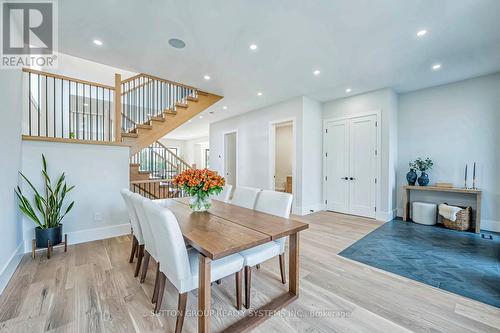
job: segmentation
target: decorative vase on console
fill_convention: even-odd
[[[415,171],[415,166],[413,162],[409,162],[410,171],[406,174],[406,178],[409,186],[414,186],[417,180],[418,176],[416,172]]]
[[[433,163],[431,159],[429,158],[425,158],[425,160],[419,157],[414,163],[413,163],[417,170],[419,170],[421,173],[420,177],[418,177],[418,182],[420,186],[427,186],[429,183],[429,178],[427,173],[425,172],[427,171],[431,169],[432,169]]]

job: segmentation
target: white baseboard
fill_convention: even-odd
[[[14,251],[9,259],[4,266],[0,272],[0,295],[7,285],[15,271],[23,256],[23,242],[21,242]]]
[[[390,211],[381,211],[376,213],[376,220],[387,222],[393,220],[396,216],[397,209],[394,209]]]
[[[68,244],[71,245],[99,240],[104,239],[116,237],[124,235],[130,234],[131,231],[129,222],[125,224],[115,225],[97,228],[81,230],[72,232],[67,232],[68,238]],[[25,240],[25,253],[31,252],[31,239],[29,240]]]
[[[316,203],[318,204],[314,204],[305,206],[298,206],[293,208],[293,214],[299,215],[302,216],[314,213],[315,212],[321,211],[325,209],[324,205],[321,203]]]
[[[484,230],[495,232],[500,232],[500,221],[491,220],[485,219],[481,219],[481,229]]]
[[[500,232],[500,221],[485,219],[481,219],[481,229],[483,230],[495,232]],[[397,211],[397,215],[398,217],[402,217],[403,215],[403,210],[402,208],[398,208]]]

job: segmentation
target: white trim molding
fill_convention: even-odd
[[[131,230],[130,223],[122,224],[89,229],[75,231],[73,232],[67,232],[68,238],[68,245],[73,245],[88,242],[110,238],[121,236],[125,235],[130,234]],[[25,240],[25,244],[24,253],[31,252],[31,239]]]
[[[0,294],[2,293],[10,280],[21,260],[23,256],[23,242],[20,242],[16,249],[14,251],[9,259],[1,270],[0,273]]]

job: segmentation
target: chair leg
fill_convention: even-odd
[[[137,250],[138,241],[137,240],[135,236],[133,236],[132,242],[131,255],[130,253],[129,263],[132,263],[135,255],[135,253]]]
[[[178,304],[178,313],[176,322],[175,333],[181,333],[185,316],[186,305],[187,303],[188,293],[179,293]]]
[[[140,269],[142,261],[142,259],[144,255],[144,245],[139,245],[138,252],[138,260],[136,265],[135,274],[134,272],[134,277],[137,277],[139,274]]]
[[[220,285],[221,283],[221,279],[217,280],[216,281],[217,285]]]
[[[258,269],[260,269],[260,264],[257,264],[256,267]]]
[[[242,283],[243,269],[239,270],[241,271],[236,272],[235,276],[236,282],[236,308],[237,310],[241,310],[242,287]]]
[[[251,267],[249,266],[245,266],[245,306],[248,310],[250,308],[250,304],[251,286]]]
[[[151,302],[154,303],[156,303],[158,294],[160,274],[160,263],[158,262],[157,261],[156,274],[154,288],[153,294]]]
[[[279,257],[280,268],[281,276],[281,280],[283,284],[286,284],[286,279],[285,262],[285,256],[284,254],[280,254]]]
[[[160,273],[159,285],[158,286],[157,300],[154,311],[155,313],[159,313],[161,306],[164,293],[164,292],[166,277],[163,273]]]
[[[150,258],[150,255],[148,251],[145,251],[144,253],[144,257],[142,267],[142,271],[140,279],[140,284],[144,283],[148,269],[149,262]]]

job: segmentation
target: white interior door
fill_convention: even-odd
[[[374,218],[376,213],[375,210],[376,203],[375,199],[376,187],[375,178],[376,180],[376,115],[366,116],[367,117],[355,118],[350,120],[349,149],[349,210],[350,214]]]
[[[327,210],[345,213],[349,213],[348,197],[349,185],[348,177],[349,175],[349,147],[348,143],[349,135],[349,124],[348,120],[334,122],[328,123],[326,137],[327,171],[326,176],[327,186],[326,190],[327,202]]]
[[[326,163],[326,190],[327,210],[374,218],[376,214],[376,183],[377,161],[376,152],[377,144],[376,115],[367,116],[331,122],[327,124],[327,131],[325,135]]]
[[[236,140],[236,134],[237,133],[234,132],[225,134],[224,139],[224,170],[226,183],[231,185],[236,186],[236,174],[237,170],[236,159],[236,148],[237,144]]]

